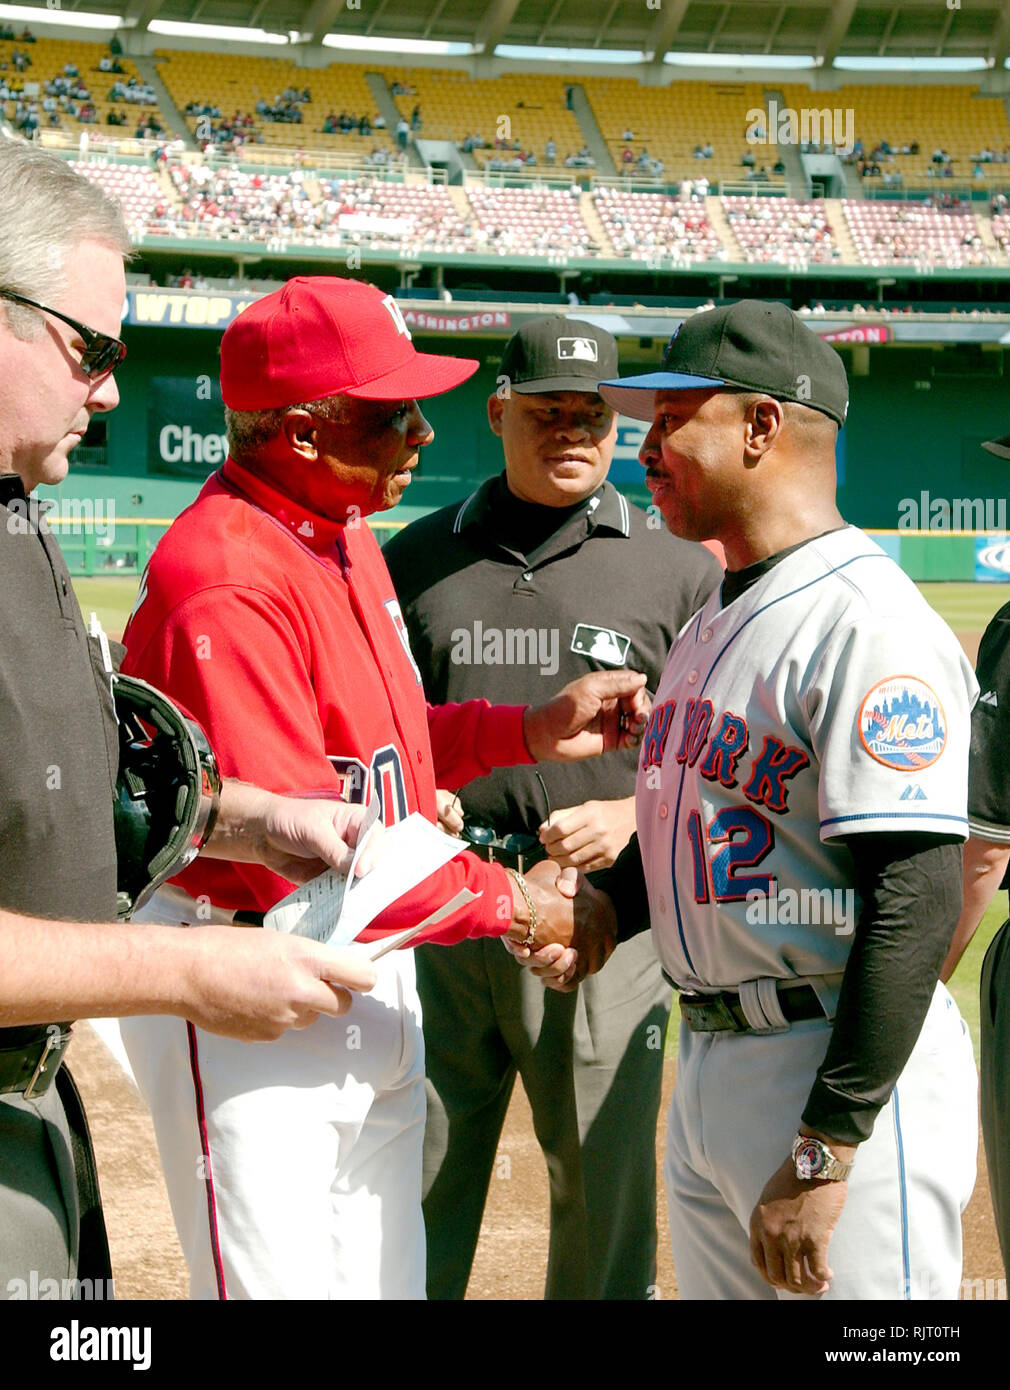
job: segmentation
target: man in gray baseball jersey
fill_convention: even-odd
[[[429,701],[462,701],[479,695],[521,704],[588,670],[630,664],[656,682],[671,639],[717,584],[721,568],[704,548],[676,540],[606,481],[618,430],[616,416],[595,391],[598,376],[618,370],[617,343],[607,331],[577,320],[554,315],[526,323],[507,343],[499,372],[508,386],[488,399],[489,426],[502,441],[506,471],[460,501],[411,525],[384,548]],[[493,941],[417,952],[419,991],[423,1003],[429,1104],[425,1151],[429,1298],[464,1297],[499,1137],[517,1073],[522,1077],[551,1179],[551,1236],[546,1286],[547,1298],[645,1298],[655,1279],[656,1217],[655,1139],[670,991],[646,938],[625,944],[605,971],[569,997],[549,996]],[[579,768],[547,766],[501,769],[462,788],[463,834],[499,842],[476,850],[517,868],[549,855],[561,864],[587,868],[610,864],[633,832],[634,755],[610,755]]]
[[[937,977],[960,906],[960,845],[965,835],[969,712],[978,689],[957,641],[905,576],[865,534],[845,524],[835,505],[834,444],[847,412],[847,382],[837,354],[782,305],[745,301],[690,319],[670,343],[660,373],[600,384],[605,401],[651,424],[640,454],[655,503],[680,537],[722,540],[729,566],[723,585],[672,645],[639,760],[636,807],[640,856],[630,849],[597,880],[618,905],[622,934],[642,926],[647,898],[657,952],[682,994],[678,1080],[669,1118],[666,1169],[674,1259],[682,1298],[759,1299],[800,1295],[836,1298],[956,1298],[960,1279],[960,1211],[972,1190],[976,1141],[974,1068],[967,1030]],[[553,967],[564,983],[569,961]]]

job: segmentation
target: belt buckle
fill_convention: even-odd
[[[51,1030],[47,1035],[46,1043],[30,1079],[23,1093],[25,1099],[31,1099],[34,1094],[36,1085],[46,1070],[46,1064],[51,1052],[61,1050],[65,1041],[69,1040],[70,1034],[59,1033],[55,1035]]]
[[[721,995],[689,997],[682,993],[679,1002],[682,1014],[692,1031],[716,1032],[725,1031],[741,1032],[739,1022]],[[703,1026],[696,1029],[692,1028],[692,1019]]]

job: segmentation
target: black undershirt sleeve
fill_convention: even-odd
[[[618,922],[617,941],[622,942],[650,929],[649,905],[645,878],[637,831],[631,837],[627,845],[611,867],[590,873],[588,877],[592,885],[612,899]]]
[[[863,903],[846,967],[832,1037],[802,1115],[805,1124],[842,1143],[856,1144],[868,1138],[877,1115],[887,1101],[920,1033],[960,911],[962,842],[954,837],[917,833],[850,836],[844,840],[854,859],[857,888]]]

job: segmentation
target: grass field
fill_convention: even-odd
[[[919,586],[926,598],[956,632],[981,633],[995,612],[1010,599],[1010,584],[931,583]],[[1006,915],[1006,900],[1000,894],[983,920],[950,985],[959,1009],[971,1028],[977,1054],[978,1044],[978,982],[982,958],[991,938]],[[109,635],[120,636],[137,594],[138,580],[134,578],[104,577],[74,580],[74,587],[85,617],[94,609]],[[671,1029],[671,1039],[675,1046],[676,1030]]]
[[[1010,600],[1010,584],[972,583],[922,583],[918,587],[932,607],[945,619],[955,632],[982,632],[992,616]]]
[[[137,594],[139,583],[137,578],[104,577],[100,578],[78,578],[73,581],[75,593],[86,621],[92,611],[96,612],[104,629],[109,635],[117,638],[121,636]]]

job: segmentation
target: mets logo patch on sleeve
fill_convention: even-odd
[[[868,753],[879,763],[896,771],[918,770],[929,766],[941,756],[947,741],[946,720],[939,699],[927,684],[915,677],[896,675],[874,685],[861,702],[858,721],[860,741]]]

